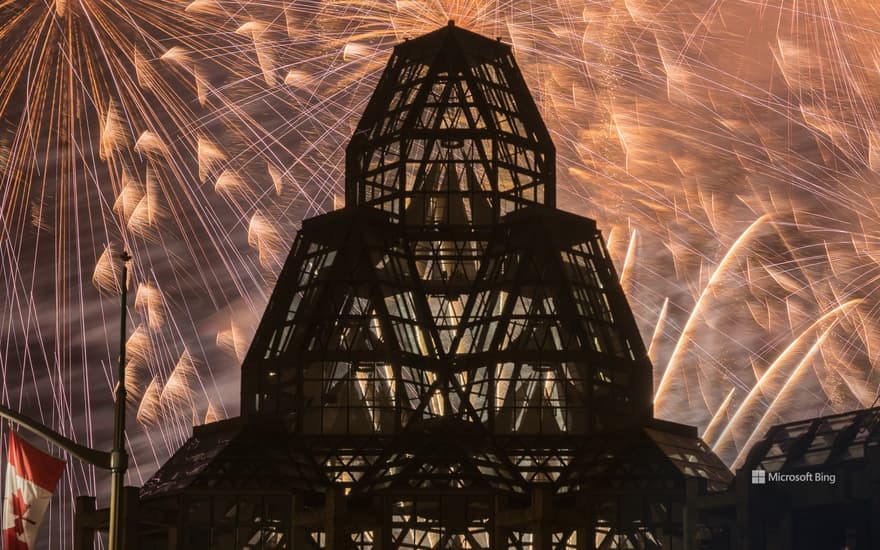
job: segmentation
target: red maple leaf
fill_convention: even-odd
[[[30,504],[26,502],[21,490],[19,489],[12,495],[11,499],[13,514],[15,518],[15,523],[14,527],[16,534],[23,534],[25,521],[34,525],[35,522],[24,516],[31,506]]]

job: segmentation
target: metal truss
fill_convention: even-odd
[[[655,548],[679,539],[685,478],[696,477],[724,483],[717,459],[691,432],[668,435],[669,425],[652,424],[652,367],[596,222],[555,209],[555,149],[508,46],[452,26],[397,46],[346,152],[346,208],[304,221],[242,367],[241,421],[201,429],[141,491],[146,504],[180,511],[179,528],[192,544],[226,548],[438,549],[443,548],[564,550],[590,548]],[[288,494],[287,515],[268,512],[267,495]]]

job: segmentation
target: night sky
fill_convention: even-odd
[[[735,464],[741,451],[775,423],[872,405],[880,388],[877,278],[880,274],[880,128],[877,123],[880,85],[880,19],[877,5],[867,0],[683,1],[626,0],[492,1],[226,1],[0,0],[0,362],[2,402],[85,444],[109,450],[112,430],[112,387],[119,344],[119,251],[132,253],[128,312],[130,484],[140,485],[190,435],[192,425],[238,415],[239,366],[301,220],[342,206],[344,147],[395,43],[455,20],[458,25],[510,43],[556,144],[559,207],[599,221],[654,364],[657,416],[696,425],[727,464]],[[68,548],[73,496],[95,492],[105,506],[109,476],[71,460],[44,529],[46,546]]]

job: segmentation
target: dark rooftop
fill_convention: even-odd
[[[770,428],[764,438],[752,447],[742,467],[747,471],[760,467],[769,471],[788,471],[802,468],[835,467],[847,462],[861,460],[867,456],[868,448],[880,445],[880,407],[876,407],[777,425]]]

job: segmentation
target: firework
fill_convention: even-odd
[[[79,441],[107,448],[110,424],[92,411],[111,407],[120,268],[118,254],[127,249],[134,257],[129,286],[135,299],[129,311],[127,386],[129,401],[144,429],[131,431],[133,484],[144,480],[188,435],[192,417],[225,418],[234,402],[222,376],[224,366],[234,373],[235,364],[216,350],[208,326],[226,322],[231,313],[246,319],[257,314],[272,274],[248,259],[247,220],[259,205],[262,244],[270,233],[277,242],[285,229],[274,226],[306,214],[297,205],[298,187],[276,193],[287,205],[263,204],[265,191],[274,187],[265,165],[292,165],[291,140],[277,134],[283,119],[260,120],[272,81],[250,78],[268,66],[261,44],[277,35],[269,30],[237,33],[254,14],[244,13],[242,3],[201,5],[149,0],[123,3],[98,1],[32,2],[0,1],[0,118],[0,247],[3,306],[0,315],[4,401]],[[78,467],[71,469],[60,499],[71,503],[76,494],[106,495],[95,474]],[[72,520],[71,509],[53,517],[48,537],[64,541]],[[321,197],[313,192],[303,204],[320,205]],[[293,97],[273,103],[281,110]]]
[[[877,280],[880,276],[880,135],[877,124],[880,57],[878,7],[865,1],[657,2],[650,0],[562,0],[554,3],[448,0],[201,1],[190,2],[71,0],[33,3],[0,0],[0,297],[0,357],[5,401],[77,440],[107,448],[111,427],[90,412],[109,406],[120,270],[116,256],[125,248],[134,256],[130,286],[136,301],[129,310],[130,393],[141,430],[132,429],[133,484],[146,477],[181,443],[194,419],[216,420],[236,413],[237,369],[299,221],[339,205],[346,144],[394,44],[446,24],[447,20],[510,43],[557,145],[560,206],[596,219],[609,235],[608,243],[655,366],[656,415],[697,426],[730,464],[772,423],[867,406],[879,393]],[[94,473],[78,468],[69,474],[61,499],[102,490]],[[65,546],[72,517],[69,512],[52,516],[50,538]]]

